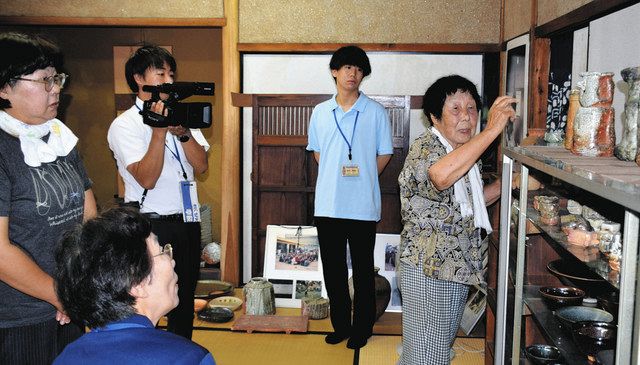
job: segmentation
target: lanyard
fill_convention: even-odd
[[[183,174],[183,177],[187,182],[188,178],[180,157],[179,152],[177,145],[175,141],[175,138],[176,137],[172,138],[175,150],[175,153],[165,142],[165,146],[171,153],[176,159],[179,163]],[[135,105],[138,110],[142,111],[140,107],[136,103]]]
[[[337,119],[335,109],[333,111],[334,120],[336,124],[337,128],[342,136],[342,137],[347,144],[349,149],[348,156],[349,161],[353,160],[352,159],[352,147],[354,136],[359,114],[359,111],[356,111],[356,115],[352,133],[351,137],[351,141],[348,141],[345,135],[340,127],[338,122]]]

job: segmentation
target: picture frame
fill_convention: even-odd
[[[486,291],[476,284],[470,288],[467,300],[460,324],[460,328],[467,336],[471,333],[485,312],[486,306]]]
[[[301,299],[305,297],[327,297],[326,289],[324,283],[320,251],[316,228],[311,226],[268,225],[265,242],[264,268],[263,276],[274,284],[274,291],[277,307],[284,307],[295,308],[301,306]]]
[[[376,234],[376,240],[374,250],[374,265],[379,268],[379,274],[384,277],[389,281],[391,288],[391,298],[385,312],[401,312],[402,308],[401,297],[397,281],[396,268],[398,256],[398,252],[400,243],[400,234]]]
[[[515,105],[516,116],[515,120],[506,126],[505,131],[502,135],[502,147],[515,147],[520,145],[522,141],[527,135],[528,111],[529,57],[529,36],[526,34],[508,41],[506,47],[506,71],[503,76],[501,94],[511,96],[519,100]]]

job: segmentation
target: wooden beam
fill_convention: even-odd
[[[224,0],[225,15],[227,16],[228,24],[222,28],[222,53],[223,83],[222,87],[223,97],[222,107],[223,111],[221,170],[221,175],[225,181],[221,186],[221,278],[236,285],[240,283],[240,218],[240,197],[241,193],[240,160],[240,110],[232,104],[232,93],[240,92],[240,57],[237,47],[239,27],[239,5],[238,0]]]
[[[224,27],[226,24],[226,18],[137,18],[115,17],[63,17],[41,16],[0,16],[0,25],[23,25],[46,26],[78,26],[101,27]]]
[[[416,43],[410,44],[369,43],[368,43],[356,44],[366,51],[407,52],[448,53],[474,53],[497,52],[500,50],[500,44],[489,43],[485,44],[480,43],[476,44],[448,44],[442,43],[420,44]],[[349,43],[238,43],[238,51],[246,53],[331,53],[342,46],[349,45]]]
[[[550,66],[550,38],[535,38],[532,49],[535,50],[531,59],[532,65],[531,71],[530,100],[532,101],[530,110],[531,120],[529,124],[530,128],[546,130],[547,105],[548,93],[548,86]]]
[[[539,26],[535,27],[535,34],[539,37],[548,37],[554,34],[583,27],[592,20],[606,15],[640,2],[640,0],[594,0],[566,14]]]

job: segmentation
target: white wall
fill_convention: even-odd
[[[627,84],[621,79],[620,72],[623,68],[640,66],[640,45],[638,41],[640,34],[640,3],[591,22],[589,28],[588,71],[611,72],[615,73],[613,79],[616,86],[614,95],[613,106],[615,110],[615,118],[616,140],[620,141],[622,130],[621,114],[623,110],[628,88]],[[579,75],[574,76],[580,79]]]
[[[371,95],[423,95],[427,87],[439,77],[455,73],[466,77],[476,84],[478,90],[482,91],[482,55],[445,55],[402,53],[370,52],[369,56],[372,68],[372,74],[364,80],[360,89],[365,93]],[[336,89],[328,67],[331,55],[297,55],[249,54],[243,56],[243,93],[292,93],[333,94]],[[245,108],[243,112],[243,219],[243,280],[248,282],[251,272],[251,183],[249,178],[252,166],[251,155],[252,133],[251,108]],[[424,119],[421,112],[417,110],[411,112],[410,139],[412,140],[424,130]]]

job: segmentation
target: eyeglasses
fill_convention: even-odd
[[[165,254],[169,256],[169,258],[173,259],[173,252],[172,245],[170,244],[166,244],[161,248],[161,252],[157,254],[152,256],[152,257],[156,257]]]
[[[54,84],[58,86],[62,89],[66,81],[69,76],[63,73],[59,74],[55,74],[50,76],[45,77],[41,80],[37,80],[18,77],[12,79],[14,80],[18,80],[35,82],[45,84],[45,90],[49,93],[52,89]]]

